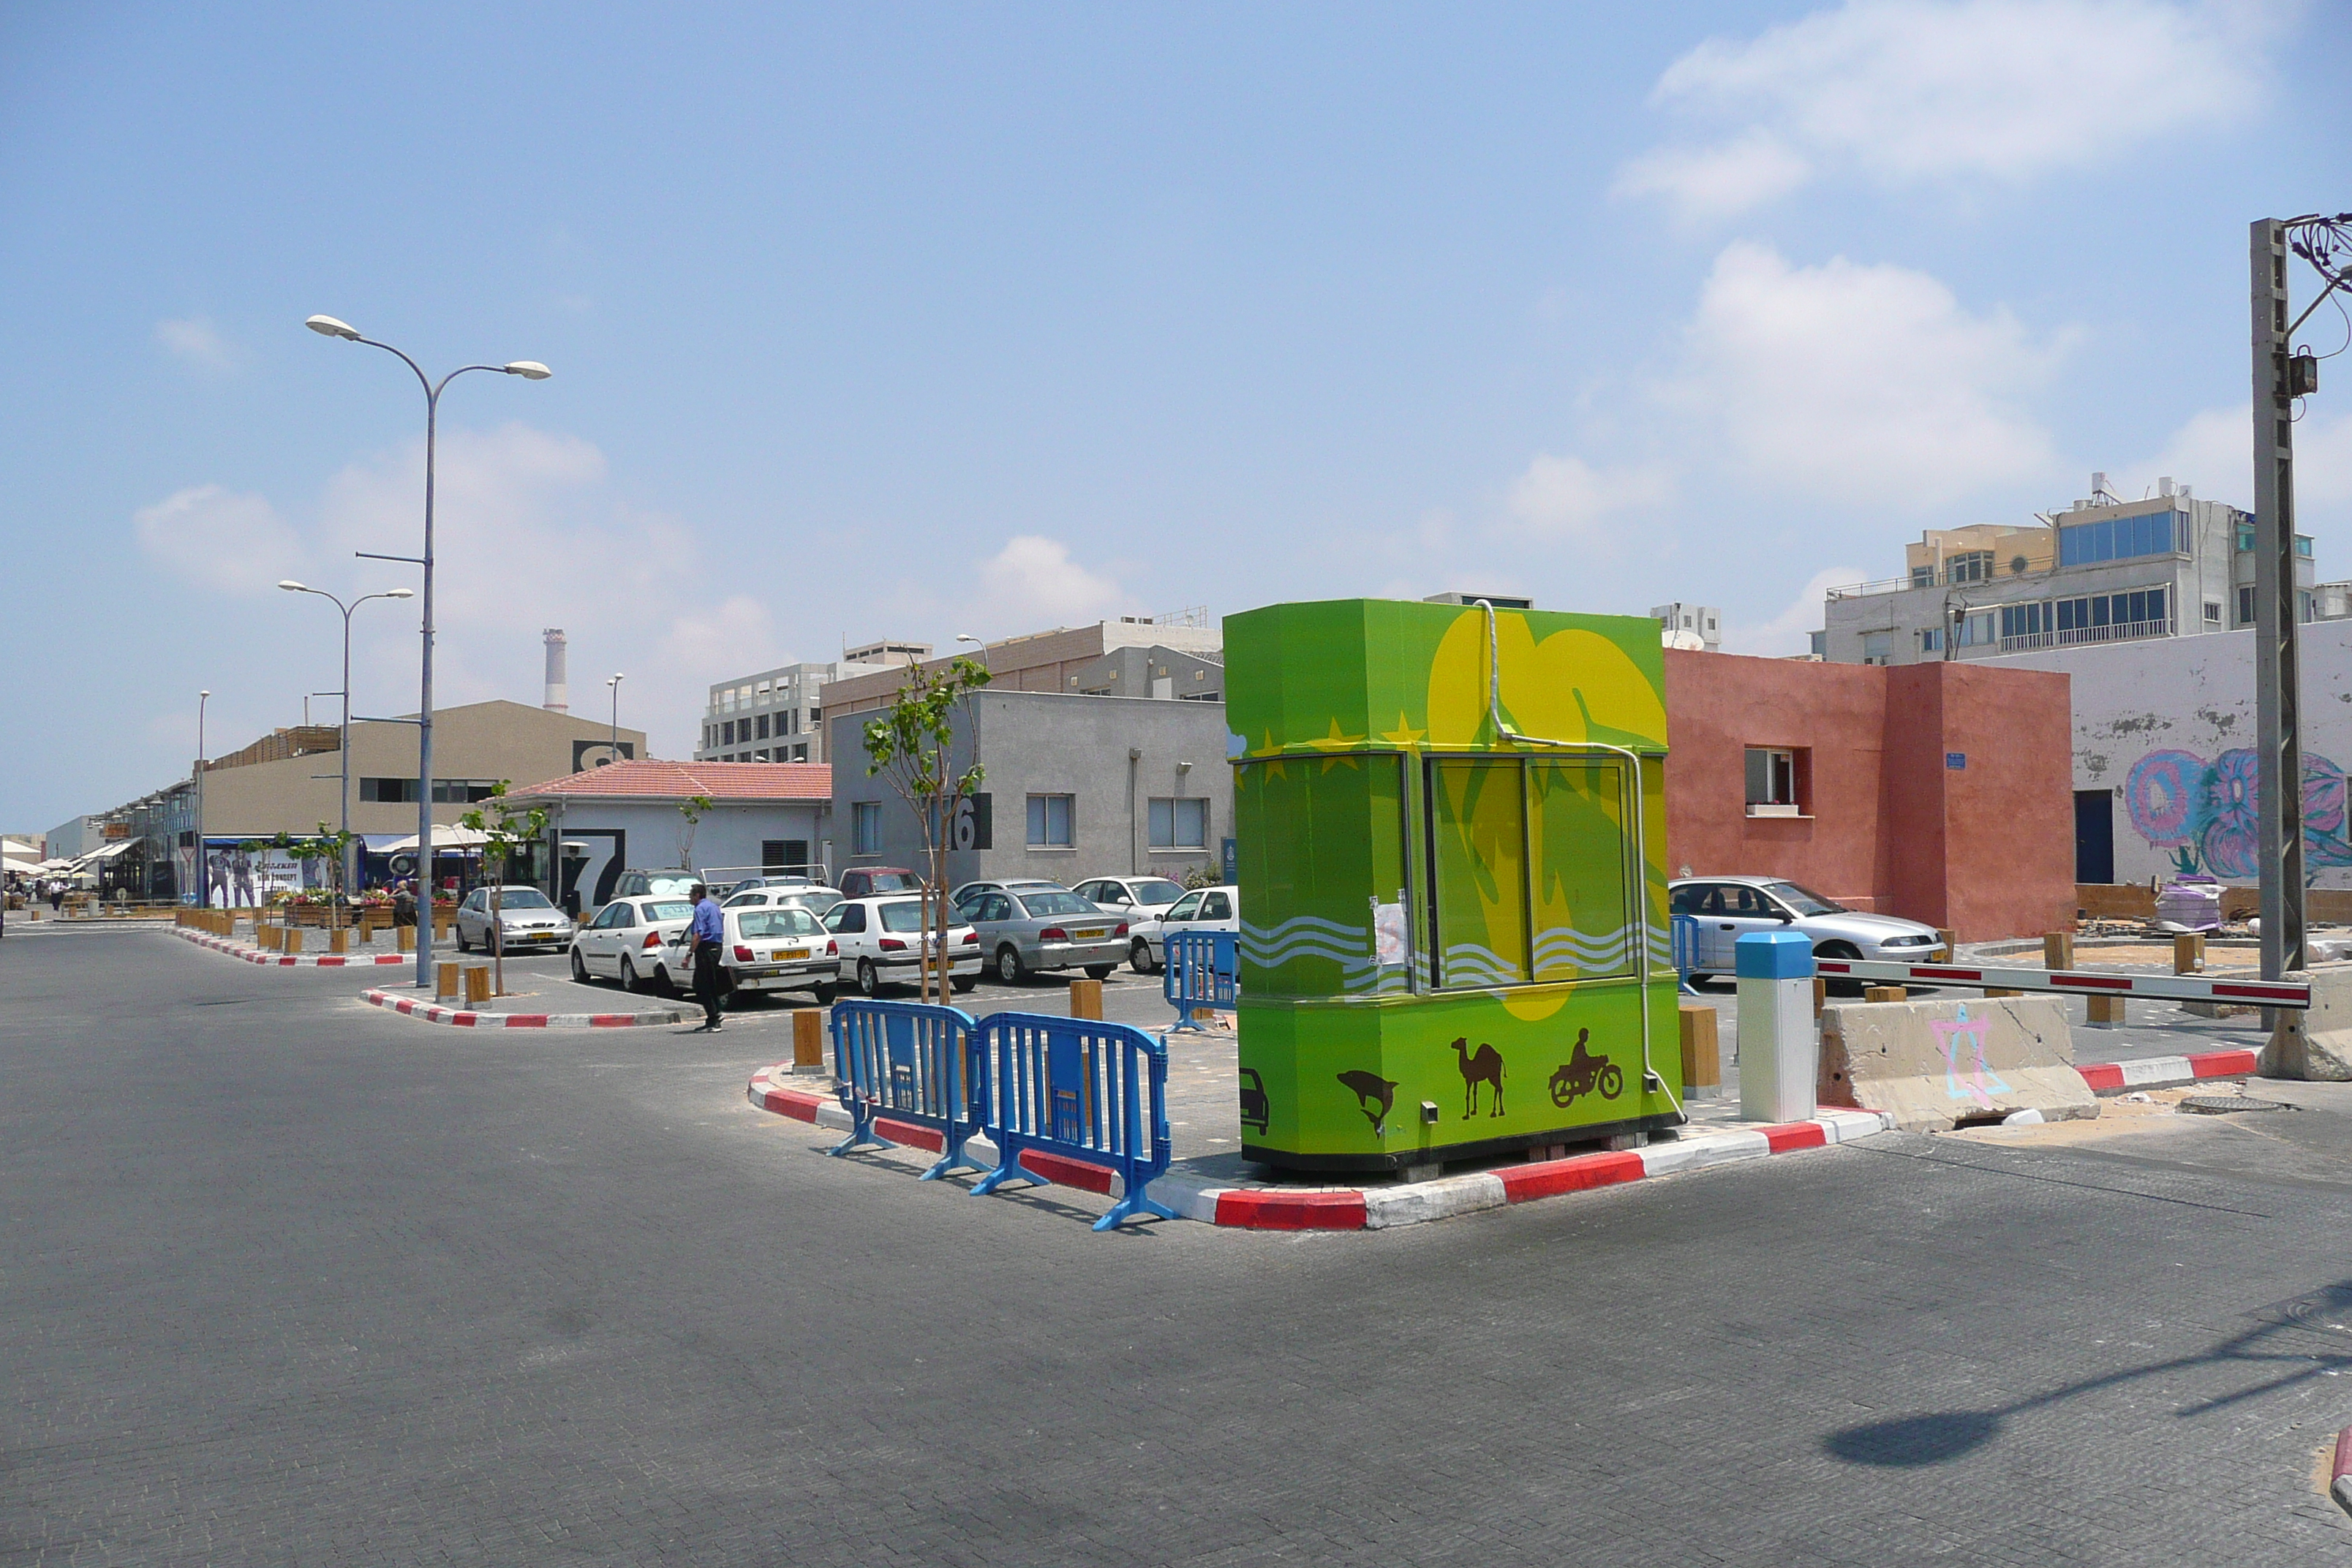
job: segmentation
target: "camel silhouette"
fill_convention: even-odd
[[[1504,1114],[1504,1062],[1498,1051],[1490,1044],[1482,1044],[1474,1057],[1468,1050],[1465,1038],[1458,1037],[1453,1044],[1459,1059],[1459,1068],[1465,1084],[1465,1120],[1475,1114],[1478,1086],[1482,1081],[1492,1085],[1489,1115],[1498,1117]]]
[[[1399,1086],[1370,1072],[1352,1070],[1338,1075],[1338,1081],[1356,1094],[1360,1100],[1360,1108],[1368,1118],[1377,1134],[1384,1133],[1384,1119],[1392,1107],[1394,1090]]]

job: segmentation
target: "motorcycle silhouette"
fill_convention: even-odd
[[[1578,1096],[1598,1091],[1604,1100],[1614,1100],[1622,1092],[1623,1071],[1606,1058],[1588,1054],[1589,1029],[1580,1029],[1570,1062],[1559,1067],[1549,1080],[1549,1094],[1555,1106],[1566,1110]]]

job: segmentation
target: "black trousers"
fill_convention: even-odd
[[[697,1000],[706,1012],[706,1024],[714,1026],[719,1025],[721,1010],[719,984],[719,953],[716,944],[706,942],[698,943],[694,957],[694,988]]]

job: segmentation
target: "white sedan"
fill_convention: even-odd
[[[1072,889],[1104,909],[1134,921],[1160,917],[1182,899],[1186,889],[1169,879],[1148,876],[1110,876],[1081,880]]]
[[[593,977],[616,978],[625,989],[634,992],[647,987],[665,994],[674,988],[675,978],[669,965],[677,958],[676,939],[691,925],[693,903],[682,898],[643,897],[614,900],[572,936],[570,963],[573,980],[584,983]]]
[[[1157,972],[1165,962],[1165,941],[1169,935],[1192,931],[1239,931],[1239,889],[1234,885],[1221,885],[1187,892],[1160,918],[1135,922],[1130,929],[1129,963],[1139,974]]]
[[[728,994],[790,989],[811,991],[820,1005],[831,1004],[839,977],[838,948],[815,916],[802,907],[738,907],[723,911],[724,933],[720,956],[722,990]]]
[[[836,977],[842,984],[854,984],[863,996],[875,997],[884,983],[919,984],[921,900],[901,894],[847,899],[826,912],[822,924],[836,947]],[[969,992],[979,983],[982,963],[978,934],[971,926],[958,920],[944,934],[949,973],[955,992]],[[940,938],[934,933],[935,952]]]

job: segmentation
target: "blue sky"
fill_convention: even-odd
[[[2133,494],[2161,473],[2247,503],[2245,224],[2257,215],[2352,207],[2352,24],[2332,5],[1925,0],[1843,5],[541,8],[11,7],[0,14],[0,468],[13,763],[0,776],[0,827],[37,831],[183,775],[205,687],[214,752],[299,718],[302,693],[336,684],[331,612],[270,586],[282,576],[357,592],[411,581],[352,550],[414,552],[421,500],[421,399],[394,360],[302,331],[309,313],[334,313],[436,365],[534,357],[554,379],[464,378],[444,405],[440,700],[537,697],[541,626],[569,629],[576,707],[601,710],[605,674],[626,671],[622,718],[684,756],[708,682],[869,637],[1000,636],[1113,614],[1461,587],[1524,590],[1548,607],[1634,613],[1673,597],[1720,604],[1741,650],[1801,651],[1824,582],[1894,574],[1920,528],[2011,521],[2084,493],[2094,468]],[[2303,514],[2327,577],[2352,575],[2352,389],[2309,405]],[[414,706],[414,607],[369,605],[355,647],[361,712]],[[2307,331],[2323,353],[2346,331],[2330,311]]]

